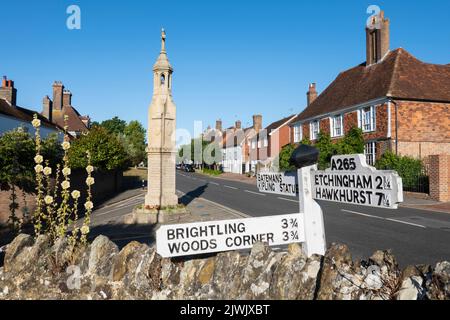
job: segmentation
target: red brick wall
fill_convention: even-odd
[[[445,202],[450,200],[450,155],[430,155],[429,158],[429,167],[430,189],[430,197],[435,200]]]
[[[21,218],[23,217],[22,212],[26,209],[31,216],[35,208],[35,199],[34,195],[25,193],[25,195],[20,189],[16,189],[16,193],[17,199],[16,201],[19,206],[15,213],[17,217]],[[10,198],[11,194],[11,191],[0,191],[0,224],[3,224],[7,222],[9,217],[10,213],[9,207],[11,202]],[[26,196],[24,200],[24,195]]]
[[[422,102],[397,101],[398,115],[398,153],[423,159],[430,155],[441,154],[450,154],[450,104]],[[392,104],[391,110],[392,114],[392,137],[394,140],[396,136],[395,125],[395,108]]]
[[[450,104],[421,102],[397,101],[398,113],[398,123],[399,127],[398,136],[399,141],[406,142],[414,142],[418,141],[427,142],[445,142],[450,143]],[[392,111],[394,113],[396,112],[394,107]],[[395,121],[395,114],[394,115],[392,120]],[[393,128],[395,128],[395,122]]]

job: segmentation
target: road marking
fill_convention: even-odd
[[[198,179],[198,180],[203,182],[207,182],[207,180],[203,179]]]
[[[265,196],[267,195],[263,194],[251,191],[247,190],[245,190],[245,192],[257,195],[261,196]]]
[[[358,212],[349,210],[341,209],[341,211],[342,211],[355,214],[367,217],[380,219],[384,220],[386,219],[378,216],[375,216],[371,215]]]
[[[407,222],[399,220],[388,218],[385,219],[391,221],[405,224],[418,227],[422,228],[426,228],[425,226],[418,224]]]
[[[225,188],[233,189],[234,190],[238,190],[238,188],[230,186],[224,185]]]
[[[413,226],[422,228],[426,228],[425,226],[418,224],[407,222],[390,218],[386,218],[372,215],[362,213],[354,211],[342,209],[340,211],[347,212],[371,218],[374,218],[388,221],[400,223]]]
[[[112,209],[104,212],[98,213],[94,214],[94,216],[102,216],[110,213],[113,212],[122,210],[128,207],[133,207],[137,204],[129,204],[129,205],[119,208]]]
[[[298,203],[299,201],[298,200],[288,199],[280,197],[276,197],[281,200],[293,202]]]
[[[219,186],[219,184],[215,182],[208,182],[208,183]]]

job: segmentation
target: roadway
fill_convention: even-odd
[[[367,259],[374,251],[379,250],[391,249],[402,267],[408,264],[434,264],[439,261],[450,260],[450,214],[400,207],[396,210],[392,210],[320,201],[323,210],[327,244],[335,242],[348,245],[352,253],[354,259]],[[202,197],[254,217],[293,213],[299,212],[298,198],[260,193],[255,186],[247,183],[216,178],[195,173],[189,173],[177,171],[177,189],[194,197]]]

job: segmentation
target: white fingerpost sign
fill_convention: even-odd
[[[303,243],[303,250],[309,256],[315,254],[324,255],[326,250],[326,244],[323,213],[321,208],[315,200],[321,200],[384,208],[396,209],[399,203],[403,201],[403,191],[402,180],[395,171],[382,171],[368,165],[363,154],[334,156],[331,160],[331,167],[323,171],[317,170],[317,165],[308,166],[311,160],[297,171],[297,176],[291,174],[266,172],[257,175],[257,188],[262,192],[295,196],[297,192],[299,196],[299,209],[300,213],[294,214],[253,218],[172,225],[163,225],[157,231],[157,252],[163,257],[183,256],[251,248],[257,242],[264,242],[271,246],[285,245],[291,243]],[[311,155],[306,152],[305,158]]]
[[[379,170],[366,164],[366,160],[365,155],[344,155],[331,157],[331,167],[323,171],[316,171],[313,175],[313,195],[314,199],[366,206],[387,208],[388,209],[396,209],[399,203],[403,202],[403,193],[402,180],[395,171]]]
[[[303,250],[308,257],[312,256],[313,254],[324,255],[326,251],[326,244],[324,223],[322,210],[319,204],[313,199],[312,186],[312,177],[317,168],[316,164],[312,166],[309,166],[298,169],[299,193],[299,206],[300,214],[303,218],[304,224],[305,241],[303,245]]]
[[[276,246],[305,241],[303,217],[299,214],[288,214],[254,218],[239,219],[182,224],[168,225],[163,225],[156,231],[157,241],[157,252],[163,257],[169,257],[193,255],[226,251],[252,248],[256,242],[264,242],[271,246]]]
[[[277,194],[281,195],[290,196],[297,196],[298,191],[298,187],[297,176],[295,173],[271,172],[262,172],[257,174],[257,187],[260,192]]]

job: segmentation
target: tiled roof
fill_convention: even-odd
[[[64,106],[62,110],[57,110],[53,109],[52,114],[52,120],[60,126],[64,128],[64,115],[68,115],[68,131],[70,132],[74,131],[75,132],[84,132],[89,130],[83,122],[82,118],[76,109],[71,106]]]
[[[364,63],[339,74],[337,78],[317,97],[315,101],[296,117],[295,122],[338,111],[342,109],[380,98],[387,97],[402,99],[419,100],[441,102],[450,102],[450,65],[431,64],[422,62],[403,49],[399,48],[388,53],[386,57],[379,63],[369,66]]]
[[[38,112],[21,107],[17,106],[12,106],[6,101],[0,98],[0,113],[23,121],[31,123],[33,119],[35,113],[41,121],[41,125],[45,127],[59,130],[63,130],[62,127],[56,125],[50,122],[44,117],[40,114]]]

